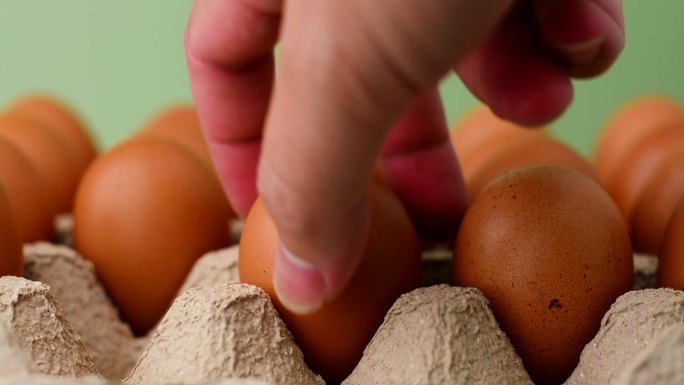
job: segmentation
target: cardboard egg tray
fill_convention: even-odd
[[[25,277],[0,277],[0,384],[124,384],[128,385],[183,384],[324,384],[323,380],[306,366],[302,355],[265,293],[256,287],[238,283],[238,246],[206,254],[198,261],[166,315],[148,336],[134,337],[128,326],[119,319],[118,314],[96,277],[93,265],[67,246],[42,243],[25,245]],[[488,308],[486,300],[477,289],[453,287],[447,284],[451,279],[451,251],[439,249],[424,253],[424,287],[402,296],[388,313],[384,322],[367,348],[359,365],[343,384],[532,384],[518,357]],[[656,258],[635,254],[635,290],[620,297],[603,319],[600,333],[585,347],[578,367],[565,384],[570,385],[684,384],[684,293],[667,289],[653,289]],[[62,242],[69,243],[69,218],[62,218]]]

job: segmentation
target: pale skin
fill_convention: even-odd
[[[459,220],[467,206],[466,190],[450,141],[436,84],[450,71],[455,71],[471,92],[501,117],[526,125],[540,125],[555,119],[567,108],[573,97],[571,78],[595,77],[609,68],[625,45],[622,0],[343,0],[196,0],[186,35],[186,50],[193,93],[212,157],[230,201],[242,217],[260,193],[276,224],[282,241],[275,259],[274,284],[281,303],[299,313],[311,313],[340,293],[349,280],[360,257],[369,226],[368,191],[377,158],[388,183],[402,201],[422,235],[452,240]],[[275,80],[274,45],[281,42],[277,87]]]

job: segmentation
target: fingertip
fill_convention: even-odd
[[[493,113],[502,118],[527,127],[540,127],[546,125],[561,116],[571,103],[574,97],[574,89],[570,80],[567,76],[541,69],[535,74],[529,77],[537,79],[518,83],[514,80],[508,85],[507,96],[498,99],[489,98],[496,101],[489,104]]]
[[[543,40],[548,48],[556,53],[567,68],[568,73],[573,77],[582,78],[592,77],[601,74],[610,67],[617,58],[624,45],[624,26],[620,1],[615,1],[605,5],[594,0],[556,0],[545,4],[539,11],[537,15]]]
[[[584,66],[592,64],[600,54],[603,43],[603,36],[597,36],[586,41],[568,44],[557,44],[556,48],[566,60],[574,66]]]
[[[503,23],[487,42],[458,66],[457,72],[463,81],[478,99],[489,106],[493,113],[502,118],[526,126],[537,126],[545,124],[559,117],[567,108],[573,99],[574,93],[572,83],[566,69],[547,53],[535,34],[535,30],[525,20],[511,19]]]
[[[326,200],[321,200],[322,195],[314,192],[313,188],[298,187],[289,179],[286,184],[262,161],[259,182],[262,199],[277,228],[279,239],[279,245],[275,253],[273,276],[274,289],[281,304],[293,313],[302,314],[309,314],[317,310],[326,303],[334,301],[350,282],[363,255],[370,226],[370,213],[368,192],[359,204],[331,203]]]
[[[274,266],[273,279],[274,289],[278,299],[284,307],[296,314],[309,314],[318,310],[323,304],[328,292],[323,274],[320,270],[310,263],[300,258],[287,249],[285,245],[281,242],[277,248]]]

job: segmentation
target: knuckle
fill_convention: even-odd
[[[194,59],[202,56],[201,53],[201,47],[202,45],[201,40],[198,36],[198,32],[193,27],[194,23],[190,22],[184,33],[184,45],[185,53],[188,58]]]

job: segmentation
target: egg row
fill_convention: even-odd
[[[150,329],[163,314],[195,260],[205,252],[226,246],[230,243],[229,223],[233,215],[210,159],[195,109],[190,105],[177,105],[163,111],[151,119],[130,139],[99,156],[86,127],[70,108],[53,98],[45,96],[30,96],[18,99],[0,117],[0,187],[0,229],[0,275],[22,275],[22,242],[55,241],[55,224],[58,214],[72,213],[77,224],[72,234],[74,246],[95,262],[99,276],[124,317],[140,335]]]
[[[17,148],[28,160],[43,183],[42,187],[35,190],[34,194],[43,194],[42,201],[36,198],[33,202],[42,202],[46,212],[53,215],[71,211],[73,196],[80,177],[96,155],[96,148],[85,125],[73,110],[56,99],[47,96],[31,95],[18,99],[0,115],[0,138]],[[2,179],[5,184],[18,183],[32,179],[33,172],[27,167],[21,169],[15,168],[16,175],[3,175]],[[49,238],[51,227],[41,222],[43,233],[27,226],[19,226],[26,235],[22,239],[32,240]],[[38,215],[20,215],[27,213],[17,208],[17,220],[22,221]]]
[[[54,219],[57,214],[70,211],[76,186],[81,175],[95,156],[96,150],[87,129],[77,115],[67,106],[53,98],[41,95],[27,95],[17,99],[0,114],[0,227],[2,235],[0,246],[2,253],[0,260],[0,275],[8,274],[21,275],[21,243],[42,240],[53,240],[55,235]]]
[[[615,113],[608,122],[596,150],[596,169],[603,184],[616,202],[624,217],[631,227],[634,246],[637,250],[653,254],[661,254],[667,226],[672,214],[684,194],[684,111],[678,102],[662,96],[646,96],[633,101]]]
[[[455,122],[451,129],[451,141],[458,158],[471,201],[475,199],[485,186],[497,177],[513,169],[534,164],[556,164],[575,169],[596,180],[599,180],[590,163],[568,146],[553,138],[546,127],[538,128],[526,128],[497,117],[487,107],[479,106],[471,110]]]

